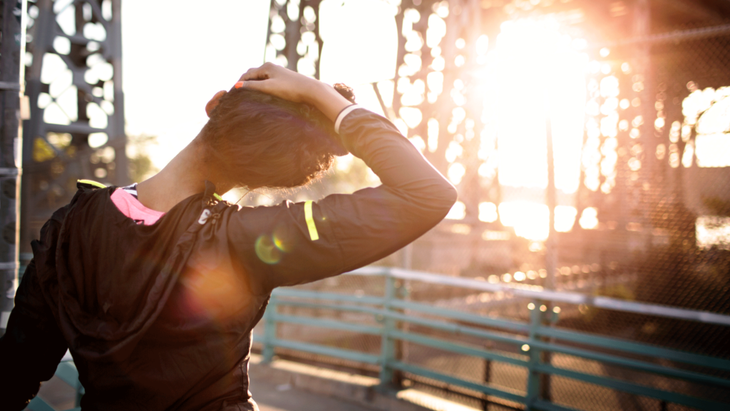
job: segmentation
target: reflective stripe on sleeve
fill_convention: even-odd
[[[312,206],[312,201],[305,201],[304,208],[305,218],[311,240],[316,242],[319,238],[319,237],[313,217]]]
[[[100,188],[105,188],[107,187],[103,184],[102,183],[91,180],[84,179],[80,179],[76,181],[79,183],[91,185]]]

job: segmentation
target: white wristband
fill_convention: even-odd
[[[354,104],[347,107],[341,111],[338,115],[334,124],[334,128],[337,134],[338,132],[339,135],[339,130],[342,120],[351,112],[356,109],[360,108],[360,106]]]

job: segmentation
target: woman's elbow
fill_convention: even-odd
[[[452,184],[447,181],[444,181],[435,192],[432,198],[432,204],[440,210],[444,215],[448,213],[457,200],[458,198],[458,193],[456,189]]]

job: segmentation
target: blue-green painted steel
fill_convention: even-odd
[[[392,315],[387,315],[383,322],[381,341],[381,368],[379,376],[381,386],[391,385],[394,374],[391,364],[396,360],[396,346],[392,337],[392,333],[396,330],[396,322]],[[387,314],[391,314],[392,306],[392,301],[396,298],[395,279],[389,275],[385,277],[386,288],[385,286],[385,301],[384,308]]]
[[[539,400],[532,404],[532,408],[536,410],[547,411],[580,411],[573,408],[562,406],[549,402]]]
[[[519,403],[525,403],[526,397],[515,391],[504,389],[499,389],[458,378],[417,366],[403,363],[395,360],[390,366],[395,369],[414,374],[423,376],[432,379],[463,387],[489,395],[495,396]]]
[[[41,398],[37,396],[30,403],[27,408],[27,410],[34,411],[56,411],[55,409],[48,404]]]
[[[75,407],[66,411],[73,411],[80,410],[79,406],[84,390],[78,379],[78,372],[73,362],[69,361],[62,361],[59,364],[54,375],[76,390]],[[32,411],[54,411],[56,410],[37,395],[30,403],[26,409]]]
[[[263,344],[262,354],[264,363],[269,363],[273,360],[274,352],[274,346],[273,342],[276,338],[276,323],[273,318],[277,311],[277,298],[272,296],[269,302],[269,304],[263,316],[264,329],[264,333],[262,342]]]
[[[730,372],[730,360],[705,356],[612,338],[555,328],[556,315],[540,311],[543,305],[549,307],[551,302],[564,300],[569,297],[555,292],[546,292],[532,302],[529,323],[482,317],[475,315],[407,301],[399,300],[396,274],[402,275],[405,271],[383,269],[381,278],[385,280],[385,297],[343,295],[291,289],[279,289],[275,291],[263,318],[264,333],[256,337],[262,344],[264,361],[271,361],[278,347],[381,366],[380,381],[383,385],[392,383],[395,370],[436,380],[485,394],[524,404],[528,410],[561,411],[576,411],[571,408],[551,402],[549,398],[541,398],[542,384],[545,376],[554,375],[569,378],[628,393],[705,410],[728,410],[730,405],[593,374],[584,373],[552,366],[544,354],[558,353],[585,358],[589,360],[694,383],[709,384],[723,388],[730,388],[730,380],[694,371],[688,371],[652,362],[653,358],[697,365]],[[472,357],[524,367],[528,372],[524,394],[490,385],[466,380],[407,363],[397,357],[396,344],[400,340]],[[276,328],[278,323],[291,323],[342,330],[357,333],[381,336],[381,353],[373,354],[277,338]],[[281,305],[371,314],[382,326],[349,323],[341,321],[292,315],[279,314],[276,309]],[[490,350],[458,343],[460,334],[508,344],[519,350],[528,349],[524,354],[529,360],[521,359],[519,354],[499,354]],[[415,325],[434,330],[446,331],[455,337],[452,341],[400,330],[397,323]],[[41,399],[31,404],[31,410],[46,411]],[[58,373],[72,379],[75,370],[59,368]],[[645,361],[633,359],[637,354],[646,357]],[[444,284],[452,284],[453,278],[446,278]],[[419,314],[439,317],[439,319],[423,317]],[[432,283],[437,276],[429,275]],[[409,272],[410,280],[417,280]]]
[[[500,355],[484,349],[471,347],[443,340],[400,331],[392,331],[392,337],[403,341],[407,341],[426,346],[457,353],[501,362],[524,367],[528,367],[528,362],[522,359]]]
[[[279,305],[286,305],[296,307],[310,308],[323,309],[327,309],[339,311],[355,312],[368,313],[382,316],[385,312],[381,309],[368,306],[345,304],[325,304],[302,301],[298,301],[282,299],[277,300]]]
[[[381,305],[386,302],[384,298],[368,296],[356,296],[328,293],[281,288],[275,290],[272,294],[272,296],[277,298],[286,297],[290,297],[305,298],[325,300],[360,303],[364,304]]]
[[[381,335],[382,330],[381,327],[367,326],[332,320],[326,320],[315,318],[299,316],[294,316],[277,314],[273,314],[271,320],[277,322],[295,323],[309,326],[336,329],[372,335]]]
[[[577,356],[602,362],[616,364],[625,367],[683,380],[691,381],[703,384],[710,384],[722,387],[730,388],[730,380],[699,373],[673,368],[669,368],[658,364],[649,363],[631,358],[620,357],[599,352],[595,352],[557,344],[544,343],[540,341],[531,343],[536,347],[554,352]]]
[[[588,374],[566,369],[555,367],[545,364],[540,364],[535,368],[540,372],[548,374],[557,375],[629,393],[653,398],[669,402],[688,406],[706,411],[727,411],[730,407],[730,405],[681,394],[662,390],[632,383],[611,378]]]
[[[521,345],[528,343],[527,337],[520,337],[505,335],[490,331],[486,331],[472,327],[449,323],[396,313],[391,312],[387,314],[390,317],[398,320],[429,327],[435,329],[446,331],[456,334],[461,334],[484,338],[490,340]]]
[[[529,350],[528,377],[526,384],[526,405],[528,410],[533,409],[532,405],[539,400],[541,378],[536,368],[539,364],[541,360],[541,350],[533,344],[539,339],[537,332],[542,320],[542,313],[539,309],[543,302],[535,299],[532,303],[532,308],[530,314],[530,327],[529,340],[526,348]]]
[[[396,308],[411,310],[444,317],[455,320],[462,321],[499,328],[512,331],[516,331],[528,333],[530,329],[529,325],[486,317],[466,313],[452,310],[449,310],[424,304],[396,300],[391,302],[391,305]]]
[[[362,353],[355,351],[335,348],[306,343],[277,339],[273,339],[270,344],[280,347],[303,351],[323,355],[359,362],[370,364],[380,364],[380,356]]]
[[[730,370],[730,361],[719,358],[705,356],[638,343],[631,342],[609,337],[597,336],[588,334],[545,327],[540,327],[538,333],[543,336],[553,337],[560,340],[596,346],[613,350],[643,355],[649,357],[666,359],[690,364],[719,369],[727,371]]]

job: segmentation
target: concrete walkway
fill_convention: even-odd
[[[293,387],[289,384],[276,384],[268,381],[260,380],[251,382],[250,390],[262,411],[371,411],[375,409],[341,399],[326,397],[301,390]],[[55,377],[42,385],[40,396],[49,403],[57,410],[65,410],[73,407],[75,392],[62,381]]]
[[[250,389],[261,410],[259,411],[320,411],[324,410],[329,411],[373,411],[374,409],[343,400],[329,397],[325,397],[301,390],[293,387],[289,384],[281,384],[277,385],[273,383],[265,381],[252,381]]]
[[[341,372],[284,360],[277,360],[270,364],[263,364],[259,355],[251,355],[250,372],[251,377],[250,390],[261,411],[477,411],[409,388],[396,393],[382,392],[378,387],[378,378]],[[73,407],[76,392],[58,377],[54,377],[42,385],[39,395],[57,410],[65,410]]]

